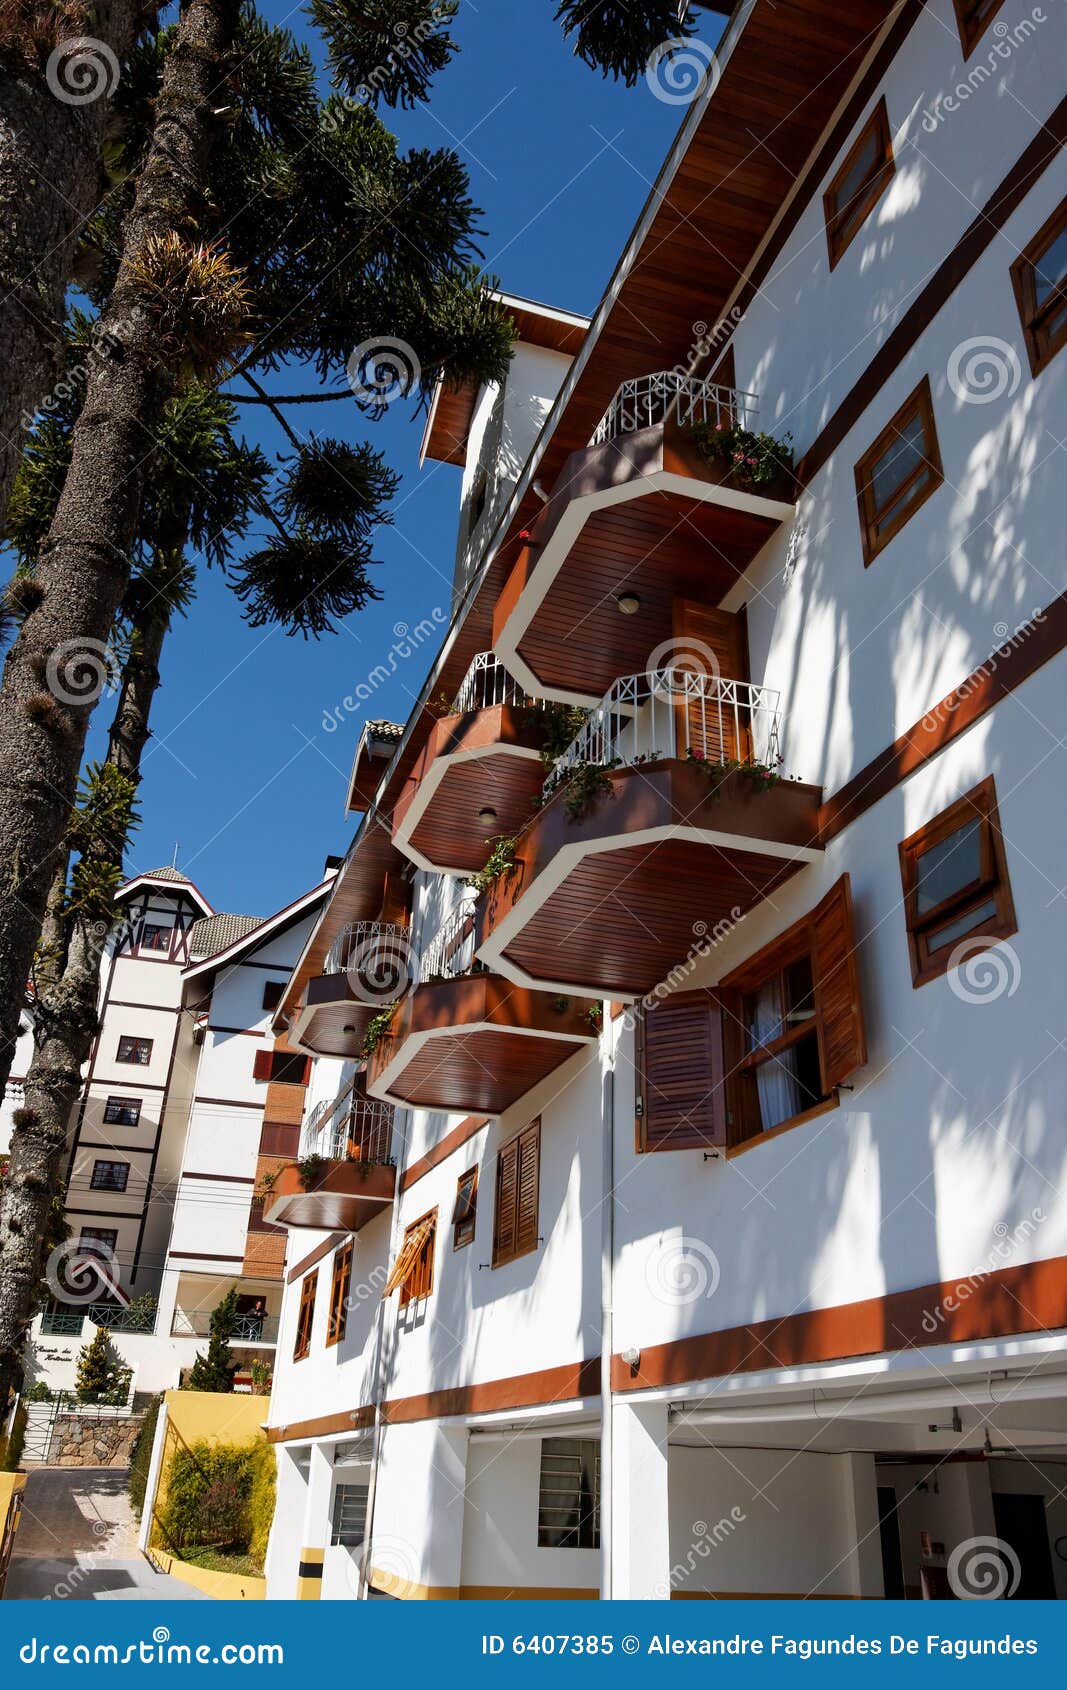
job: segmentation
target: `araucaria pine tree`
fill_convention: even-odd
[[[100,1328],[89,1343],[80,1350],[77,1363],[76,1388],[79,1400],[86,1403],[103,1403],[120,1404],[126,1401],[131,1380],[131,1370],[122,1363],[115,1350],[107,1330]]]

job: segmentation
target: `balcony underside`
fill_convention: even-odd
[[[585,1002],[557,1003],[552,994],[527,990],[494,975],[478,974],[418,987],[397,1009],[393,1034],[379,1043],[368,1067],[368,1093],[386,1101],[452,1112],[500,1114],[597,1036],[586,1013],[594,1006]]]
[[[668,423],[573,453],[501,594],[494,618],[494,650],[518,681],[536,695],[585,704],[595,704],[619,675],[644,670],[654,649],[673,637],[673,600],[679,596],[717,605],[779,526],[794,513],[791,482],[756,495],[723,484],[720,473],[701,458],[686,436]],[[620,593],[637,595],[641,605],[634,615],[621,615],[617,602]]]
[[[364,1001],[355,992],[346,973],[313,977],[308,983],[303,1003],[289,1032],[289,1039],[302,1049],[317,1055],[353,1058],[361,1054],[363,1041],[369,1021],[389,1000],[385,998],[376,1003]]]
[[[756,793],[741,775],[731,774],[713,797],[707,775],[697,767],[674,760],[612,774],[612,797],[604,796],[577,822],[567,817],[562,796],[546,807],[517,842],[517,872],[495,883],[485,898],[477,953],[489,966],[525,985],[626,999],[647,992],[696,949],[707,944],[820,853],[812,844],[821,789],[790,782]]]
[[[512,834],[526,823],[545,774],[538,753],[543,729],[534,707],[501,704],[438,721],[393,813],[394,842],[418,867],[437,872],[471,873],[483,867],[490,850],[487,840],[498,834]],[[481,821],[478,813],[486,808],[496,811],[496,820]]]
[[[330,1161],[312,1190],[305,1190],[296,1165],[282,1169],[264,1211],[264,1218],[272,1224],[353,1233],[365,1226],[393,1202],[397,1172],[393,1165],[381,1164],[368,1167],[354,1161]]]

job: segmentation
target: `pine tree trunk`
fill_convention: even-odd
[[[199,237],[222,58],[234,35],[238,0],[186,0],[164,71],[150,150],[124,230],[123,253],[112,295],[99,320],[100,344],[112,350],[91,362],[82,412],[73,432],[71,458],[59,504],[34,575],[43,597],[26,617],[6,661],[0,695],[0,1086],[9,1075],[24,993],[53,878],[61,858],[91,711],[101,690],[106,644],[129,574],[142,488],[142,465],[153,444],[153,428],[178,356],[161,346],[157,325],[136,282],[136,269],[154,238],[176,231],[190,241]]]
[[[46,960],[35,1006],[34,1049],[26,1081],[24,1107],[16,1112],[8,1169],[0,1196],[0,1415],[21,1373],[21,1352],[38,1304],[46,1262],[52,1203],[60,1191],[69,1127],[80,1095],[82,1073],[96,1035],[100,964],[108,932],[105,923],[62,918],[52,913],[57,901],[54,895],[49,904],[55,960]],[[125,667],[111,730],[108,761],[136,781],[149,732],[150,708],[160,680],[158,664],[171,615],[166,605],[158,600],[152,612],[136,630],[136,642]],[[62,1275],[51,1288],[60,1297]]]
[[[139,0],[100,0],[91,13],[91,29],[74,12],[56,29],[56,43],[91,34],[95,46],[49,78],[27,45],[8,38],[1,43],[6,66],[0,70],[0,526],[2,530],[27,420],[45,399],[58,374],[65,295],[80,227],[97,205],[102,190],[101,145],[118,66],[133,43],[140,18],[150,9]],[[21,26],[13,19],[7,26],[14,36]]]

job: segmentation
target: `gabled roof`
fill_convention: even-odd
[[[214,915],[214,908],[191,879],[173,867],[165,866],[137,874],[120,886],[115,896],[115,901],[119,902],[147,886],[163,884],[174,890],[185,893],[200,906],[206,916]]]
[[[324,900],[333,883],[334,875],[329,877],[268,918],[260,918],[222,915],[216,919],[221,924],[250,924],[244,931],[222,941],[214,951],[193,961],[182,972],[184,1004],[203,999],[211,989],[215,975],[221,969],[238,963],[263,944],[278,936]],[[209,929],[212,923],[196,923],[193,932],[198,928]],[[227,928],[220,924],[219,932],[224,935]]]
[[[263,925],[265,918],[227,913],[218,913],[213,916],[202,918],[193,924],[189,932],[189,942],[190,954],[197,958],[205,958],[235,943]]]

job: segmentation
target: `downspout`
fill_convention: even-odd
[[[387,1371],[385,1348],[385,1320],[390,1298],[379,1296],[374,1365],[372,1375],[372,1399],[374,1406],[373,1434],[368,1489],[364,1551],[360,1563],[357,1600],[367,1600],[369,1564],[372,1551],[377,1482],[385,1429],[383,1402]],[[398,1160],[395,1198],[392,1206],[387,1264],[395,1259],[400,1206],[399,1199],[404,1160],[403,1155]],[[406,1150],[407,1135],[402,1140]]]
[[[601,1495],[600,1500],[601,1598],[611,1599],[613,1592],[612,1531],[613,1469],[613,1402],[611,1386],[611,1360],[613,1341],[614,1213],[614,1114],[617,1029],[612,1025],[613,1034],[602,1084],[602,1156],[603,1178],[601,1258],[601,1345],[600,1368],[601,1403]]]

